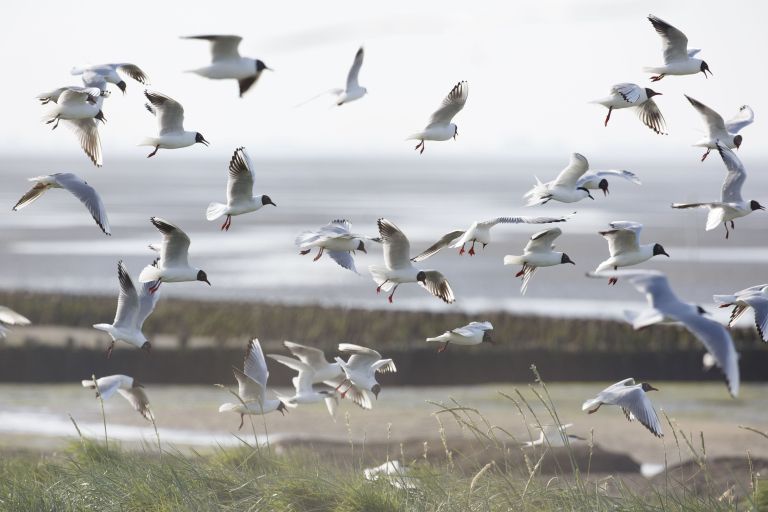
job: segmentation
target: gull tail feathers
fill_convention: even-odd
[[[721,208],[713,208],[708,212],[707,221],[705,229],[706,231],[710,231],[715,229],[719,227],[723,222],[724,210]]]
[[[394,287],[395,283],[387,280],[386,273],[388,269],[385,267],[373,265],[369,267],[369,270],[373,279],[377,285],[381,286],[381,290],[386,291],[390,291]]]
[[[221,203],[213,202],[207,207],[206,214],[206,218],[209,222],[217,219],[224,215],[226,211],[227,205]]]
[[[109,324],[101,323],[99,324],[95,324],[94,323],[93,328],[106,332],[110,334],[112,333],[114,329],[113,325]]]
[[[83,387],[91,389],[95,389],[96,387],[93,381],[94,380],[82,380],[81,383]]]
[[[222,412],[236,411],[243,406],[241,405],[243,404],[235,403],[225,403],[220,406],[218,411],[221,413]]]
[[[525,263],[524,258],[522,255],[518,256],[519,255],[508,255],[504,256],[503,264],[506,265],[521,265]]]
[[[582,406],[582,411],[589,411],[591,412],[597,410],[600,404],[599,400],[595,398],[593,398],[585,401]]]

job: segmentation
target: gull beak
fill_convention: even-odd
[[[659,389],[649,385],[649,391],[659,391]]]
[[[209,280],[207,279],[205,279],[204,282],[205,282],[210,286],[212,286]]]
[[[662,254],[666,256],[669,257],[671,256],[665,251],[662,251],[661,255]]]
[[[367,254],[367,249],[366,251],[365,247],[361,247],[359,250],[364,253]]]
[[[758,209],[762,210],[766,210],[766,207],[762,206],[761,205]]]
[[[207,146],[209,146],[209,142],[205,139],[203,138],[202,137],[200,142]]]

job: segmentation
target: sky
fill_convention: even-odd
[[[92,3],[14,2],[4,9],[0,37],[6,73],[3,87],[5,123],[0,124],[0,151],[6,154],[83,155],[74,137],[61,128],[53,132],[39,121],[44,111],[34,95],[64,85],[79,85],[79,77],[69,75],[71,66],[107,62],[131,62],[140,66],[151,78],[151,88],[179,100],[186,110],[185,128],[203,133],[213,146],[182,149],[186,157],[227,159],[235,146],[246,145],[256,155],[272,158],[357,157],[415,158],[408,135],[422,128],[448,91],[460,80],[467,80],[471,89],[465,109],[455,119],[460,131],[457,142],[428,143],[424,158],[552,159],[564,162],[573,150],[611,160],[626,154],[653,160],[696,158],[701,152],[689,146],[705,133],[698,115],[682,96],[685,92],[721,112],[727,120],[745,102],[755,109],[757,122],[744,130],[743,158],[766,159],[768,127],[763,122],[766,70],[762,53],[768,46],[765,2],[655,1],[620,1],[462,2],[442,0],[375,3],[354,1],[220,2],[139,1],[95,8]],[[101,129],[106,168],[111,157],[144,157],[150,149],[135,144],[156,131],[155,119],[143,109],[142,85],[129,79],[125,97],[115,88],[103,107],[108,123]],[[207,42],[183,40],[178,36],[217,33],[242,35],[241,54],[262,59],[276,72],[267,74],[240,100],[235,81],[212,81],[183,71],[208,64]],[[646,17],[651,12],[683,30],[708,63],[715,76],[668,77],[653,86],[641,67],[662,63],[660,41]],[[606,95],[611,84],[628,81],[651,87],[665,94],[657,99],[671,134],[658,136],[642,125],[630,111],[616,112],[607,128],[603,127],[604,108],[587,102]],[[299,108],[295,105],[329,88],[343,86],[354,55],[361,43],[367,51],[359,82],[369,90],[368,97],[337,109],[326,96]]]

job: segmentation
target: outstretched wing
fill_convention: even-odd
[[[730,133],[737,133],[746,126],[753,123],[754,119],[754,111],[747,105],[743,105],[735,116],[728,121],[725,125],[726,130]]]
[[[718,141],[717,148],[719,153],[727,169],[727,174],[723,183],[721,194],[721,201],[725,203],[733,202],[740,203],[743,201],[741,191],[743,185],[746,179],[746,172],[743,164],[733,151],[722,144]]]
[[[428,124],[428,128],[434,125],[449,124],[452,119],[465,105],[468,95],[468,82],[462,81],[454,86],[450,93],[446,96],[438,110],[433,113]]]
[[[238,47],[243,37],[232,35],[200,35],[198,36],[190,36],[182,37],[182,39],[190,39],[205,40],[210,42],[210,48],[213,62],[240,59]]]
[[[570,159],[568,166],[564,169],[561,172],[554,181],[553,185],[571,188],[575,187],[578,180],[588,169],[589,165],[587,159],[582,155],[578,153],[572,153]]]
[[[541,231],[532,235],[524,250],[526,252],[549,252],[552,248],[553,243],[556,238],[562,234],[562,230],[556,227]]]
[[[723,118],[714,110],[695,99],[687,95],[685,96],[694,108],[697,110],[704,120],[707,126],[710,137],[718,132],[725,131],[726,127]]]
[[[648,19],[652,24],[657,33],[661,36],[663,48],[665,64],[688,59],[688,54],[687,50],[688,40],[683,32],[657,17],[649,14]]]
[[[435,243],[418,255],[412,258],[411,261],[418,262],[425,260],[438,252],[444,248],[449,246],[456,240],[463,235],[466,231],[458,230],[447,233]]]
[[[667,134],[665,121],[657,105],[653,99],[649,99],[636,108],[636,112],[641,121],[649,128],[658,134]]]
[[[157,115],[159,126],[159,134],[162,135],[169,133],[183,131],[184,110],[181,104],[171,98],[160,93],[145,90],[144,94],[151,105],[147,105],[148,110]]]
[[[347,79],[347,90],[358,88],[359,86],[358,78],[359,72],[363,63],[364,55],[364,48],[360,47],[355,56],[352,67],[350,68]]]
[[[240,147],[235,150],[229,165],[228,184],[228,202],[246,201],[251,199],[253,195],[254,177],[253,164],[249,156],[244,147]]]
[[[160,256],[162,264],[166,266],[188,266],[188,251],[190,243],[190,239],[181,229],[167,221],[158,217],[151,217],[150,222],[163,234],[163,243],[161,247]]]
[[[448,281],[442,273],[434,270],[429,270],[424,272],[426,276],[424,282],[419,281],[419,285],[423,287],[433,295],[450,304],[456,300],[452,289]]]
[[[382,218],[377,221],[380,236],[382,240],[385,265],[390,269],[396,269],[408,267],[412,264],[409,259],[410,249],[410,245],[407,238],[400,229],[391,222]]]
[[[85,181],[76,175],[71,173],[59,173],[53,175],[53,179],[63,188],[79,199],[88,210],[97,224],[105,234],[110,235],[111,232],[106,210],[99,194]]]

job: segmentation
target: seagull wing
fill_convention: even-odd
[[[364,60],[364,51],[363,47],[360,47],[357,52],[354,59],[353,63],[349,71],[347,78],[347,83],[346,87],[348,91],[355,88],[359,88],[358,78],[359,72]]]
[[[131,78],[136,81],[144,85],[149,85],[150,82],[148,77],[137,65],[129,63],[120,63],[115,65],[117,70],[124,73]]]
[[[754,295],[740,299],[748,304],[754,311],[755,326],[762,341],[768,342],[768,299],[761,295]]]
[[[210,48],[212,56],[212,62],[240,59],[238,47],[243,37],[232,35],[200,35],[198,36],[191,36],[183,37],[183,39],[190,39],[205,40],[210,42]]]
[[[248,201],[253,197],[254,175],[252,162],[244,147],[238,147],[232,157],[229,165],[228,186],[228,191],[227,196],[229,204],[240,201]]]
[[[188,266],[188,251],[190,243],[190,239],[181,229],[165,220],[157,217],[151,217],[151,223],[163,234],[163,243],[161,247],[160,256],[162,265],[167,267],[178,266]]]
[[[139,301],[137,292],[133,282],[122,261],[118,262],[118,277],[120,288],[115,316],[113,323],[114,326],[128,329],[132,329],[136,324],[139,308]]]
[[[184,131],[183,125],[184,117],[184,110],[181,104],[167,96],[157,92],[145,91],[145,96],[152,106],[148,105],[148,109],[157,115],[159,124],[159,134],[162,135],[169,133]]]
[[[238,394],[244,402],[251,402],[256,401],[263,405],[265,398],[267,381],[269,374],[261,347],[258,339],[254,339],[248,344],[244,360],[244,371],[234,368],[234,373],[239,385],[239,389]]]
[[[537,217],[527,216],[505,217],[497,217],[497,218],[484,221],[478,223],[478,226],[492,227],[500,223],[505,224],[519,224],[523,223],[528,224],[540,224],[564,222],[568,220],[572,215],[566,215],[568,216],[552,217]]]
[[[727,169],[727,174],[723,183],[721,194],[721,201],[725,203],[740,203],[743,201],[741,191],[743,185],[746,179],[746,172],[743,164],[733,151],[725,146],[718,142],[717,147],[719,153]]]
[[[661,36],[662,40],[665,65],[677,61],[683,61],[689,59],[687,48],[688,40],[684,33],[679,30],[668,23],[653,15],[647,16],[657,33]]]
[[[122,388],[117,390],[119,394],[129,401],[136,411],[140,413],[143,417],[149,421],[153,421],[154,418],[149,406],[149,401],[147,395],[141,387],[133,387],[127,390]]]
[[[344,268],[352,271],[358,273],[356,269],[354,258],[352,254],[348,251],[332,251],[328,250],[327,252],[328,256],[334,260],[337,264]]]
[[[699,113],[703,118],[707,126],[710,137],[718,133],[727,130],[723,118],[717,112],[695,99],[686,95],[685,96],[691,104]]]
[[[353,372],[363,371],[368,368],[372,367],[373,364],[382,359],[381,354],[376,350],[353,344],[345,343],[341,343],[337,346],[339,351],[351,354],[345,365],[347,367]]]
[[[570,159],[570,161],[567,167],[561,171],[561,172],[553,182],[553,186],[561,186],[571,188],[575,187],[578,180],[583,174],[587,172],[589,165],[587,159],[582,155],[578,153],[572,153]]]
[[[297,372],[298,372],[298,378],[293,381],[296,393],[297,394],[305,393],[312,391],[312,382],[315,373],[311,366],[299,360],[278,354],[269,354],[266,356],[277,362]]]
[[[426,278],[424,282],[419,281],[419,284],[433,295],[450,304],[456,300],[452,289],[448,281],[443,274],[438,271],[432,270],[425,270]]]
[[[555,239],[563,233],[560,228],[555,227],[535,233],[531,237],[524,250],[526,252],[548,252],[552,250],[552,246]]]
[[[576,184],[578,186],[587,186],[587,184],[592,183],[597,186],[600,180],[604,178],[612,178],[616,177],[624,179],[640,186],[642,183],[635,173],[627,170],[602,170],[600,171],[596,171],[588,172],[579,179]]]
[[[409,267],[411,263],[409,259],[410,249],[410,245],[408,239],[398,227],[386,219],[381,218],[377,222],[379,232],[382,240],[385,263],[386,267],[392,270]]]
[[[677,319],[704,345],[708,352],[714,356],[716,363],[723,372],[729,392],[734,397],[738,396],[740,380],[739,374],[738,357],[731,336],[722,324],[698,314],[692,314]]]
[[[622,221],[617,221],[610,224],[613,229],[599,232],[608,242],[610,255],[614,257],[627,252],[635,252],[639,250],[639,234],[642,228],[642,224]]]
[[[638,102],[642,96],[642,88],[633,83],[622,83],[614,85],[611,89],[611,93],[621,96],[627,103],[634,104]]]
[[[320,349],[304,345],[289,341],[284,341],[283,344],[293,355],[306,364],[315,368],[327,364],[324,352]]]
[[[17,211],[32,203],[44,194],[46,191],[50,189],[50,185],[40,181],[49,178],[48,176],[30,179],[30,181],[37,181],[37,183],[18,200],[16,204],[12,209],[13,211]]]
[[[105,234],[110,235],[111,233],[107,213],[101,198],[94,188],[85,181],[76,175],[71,173],[59,173],[53,175],[53,179],[63,188],[80,200],[86,207],[97,224]]]
[[[636,419],[652,433],[658,437],[663,437],[660,421],[646,392],[639,385],[626,387],[622,389],[617,388],[613,388],[616,394],[614,403],[622,408],[629,419],[633,418]]]
[[[437,253],[444,248],[450,246],[455,241],[463,235],[464,235],[465,231],[457,230],[448,233],[442,237],[435,243],[418,255],[412,258],[411,261],[418,262],[425,260]]]
[[[649,128],[658,134],[666,134],[666,126],[664,118],[653,98],[648,100],[636,107],[636,113],[642,122]]]
[[[754,111],[747,105],[743,105],[735,116],[728,121],[725,125],[726,130],[730,133],[737,133],[746,126],[753,123],[754,119]]]
[[[97,124],[96,118],[87,118],[89,119],[67,120],[63,120],[66,126],[74,132],[78,139],[81,147],[86,154],[95,166],[99,167],[103,165],[102,149]]]
[[[108,399],[115,394],[118,390],[125,377],[122,375],[112,375],[103,377],[96,380],[96,387],[97,397],[100,396],[104,400]],[[82,385],[91,389],[93,389],[93,379],[82,380]]]
[[[136,322],[137,322],[136,326],[140,331],[142,328],[144,323],[154,310],[159,299],[161,290],[157,289],[154,293],[150,292],[150,289],[157,285],[157,281],[151,281],[142,284],[142,286],[138,293],[139,308]]]
[[[0,306],[0,322],[9,325],[29,325],[31,322],[27,318],[11,309],[5,306]]]
[[[452,119],[465,105],[468,95],[468,85],[466,81],[462,81],[455,85],[449,94],[444,99],[439,109],[433,113],[428,124],[428,128],[435,125],[441,125],[450,123]]]

